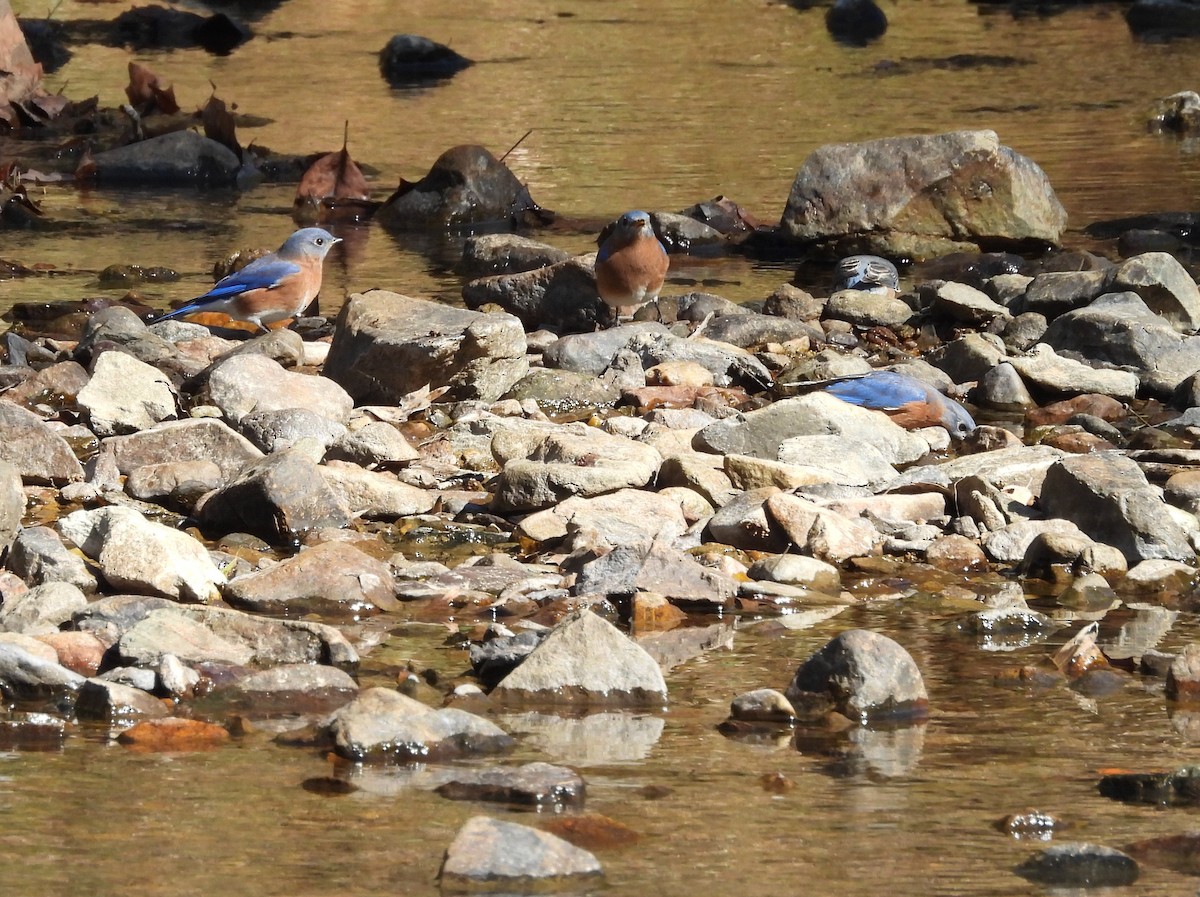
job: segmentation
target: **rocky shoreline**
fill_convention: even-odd
[[[141,749],[181,750],[220,743],[267,719],[282,743],[366,765],[506,753],[515,739],[488,718],[496,710],[652,712],[670,704],[669,669],[734,638],[729,620],[782,619],[798,629],[873,600],[864,579],[887,574],[943,583],[964,601],[957,623],[984,641],[1022,643],[1045,638],[1060,625],[1025,602],[1028,591],[1099,617],[1118,603],[1194,612],[1200,500],[1200,287],[1175,255],[1150,249],[1115,262],[1083,252],[1050,252],[1035,263],[982,248],[1056,245],[1066,219],[1039,169],[981,131],[826,148],[801,169],[779,232],[832,253],[957,254],[892,297],[850,290],[823,297],[786,283],[759,304],[738,305],[709,292],[664,296],[630,323],[606,327],[589,256],[574,257],[514,234],[470,238],[463,268],[486,274],[464,285],[465,310],[378,289],[349,296],[327,338],[305,340],[289,329],[238,341],[191,322],[148,324],[119,304],[88,316],[77,341],[9,330],[0,375],[0,549],[0,689],[13,709],[0,719],[5,745],[60,743],[75,720],[107,721]],[[906,726],[930,712],[919,667],[901,645],[877,633],[850,628],[800,665],[793,679],[729,698],[728,738],[754,738],[780,727]],[[596,857],[543,832],[481,817],[468,823],[450,846],[442,873],[445,888],[543,878],[587,884],[603,874]],[[1187,704],[1200,690],[1194,655],[1158,652],[1164,628],[1115,650],[1085,627],[1047,665],[1014,669],[1013,678],[1065,680],[1081,691],[1109,689],[1113,677],[1165,678],[1169,701]],[[907,430],[880,413],[846,404],[813,385],[883,367],[908,374],[970,404],[982,424],[960,445],[942,428]],[[360,687],[354,676],[399,620],[442,621],[470,651],[471,672],[446,682],[415,668],[394,687]],[[499,765],[437,783],[445,797],[581,809],[586,787],[569,768]],[[910,179],[902,197],[873,197],[886,217],[863,218],[854,178],[917,152],[931,188]],[[654,215],[671,247],[701,243],[696,217]],[[418,527],[450,546],[435,559],[403,548]],[[1082,881],[1100,859],[1080,848],[1082,873],[1054,881]]]

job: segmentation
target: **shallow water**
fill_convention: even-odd
[[[286,153],[337,148],[349,119],[352,155],[369,168],[380,199],[403,177],[415,180],[451,144],[480,141],[499,154],[534,129],[508,160],[539,203],[577,221],[544,237],[568,249],[587,250],[600,223],[628,208],[676,209],[724,192],[768,222],[779,218],[795,171],[812,148],[828,142],[985,126],[1044,167],[1071,217],[1071,242],[1085,224],[1108,217],[1195,207],[1200,164],[1183,144],[1145,133],[1145,109],[1155,98],[1192,86],[1200,70],[1195,42],[1143,45],[1130,38],[1118,5],[1090,4],[1043,19],[951,0],[884,4],[893,25],[883,40],[863,50],[838,47],[824,32],[822,12],[763,2],[419,2],[291,0],[257,21],[257,37],[225,59],[190,50],[136,55],[172,83],[184,108],[204,103],[214,82],[222,99],[273,122],[240,135]],[[588,727],[565,720],[543,728],[527,718],[500,721],[526,733],[514,758],[571,762],[589,779],[588,810],[607,814],[643,834],[637,847],[599,852],[615,895],[659,894],[918,893],[987,895],[1037,892],[1010,870],[1033,849],[992,829],[999,816],[1035,805],[1073,823],[1063,837],[1115,845],[1196,827],[1194,811],[1124,806],[1097,796],[1095,785],[1101,767],[1168,768],[1195,761],[1197,741],[1168,717],[1160,687],[1135,678],[1115,695],[1092,700],[1061,687],[1044,692],[995,686],[996,672],[1049,654],[1043,643],[1010,654],[986,651],[951,627],[954,614],[935,599],[913,596],[846,612],[809,630],[772,637],[753,627],[738,632],[733,648],[688,663],[670,674],[671,706],[663,713],[625,721],[620,736],[581,737]],[[361,790],[339,798],[308,793],[300,783],[332,769],[321,755],[271,745],[265,732],[212,752],[163,756],[130,753],[99,730],[73,730],[63,751],[0,753],[0,877],[12,894],[432,894],[441,852],[468,815],[502,810],[446,801],[407,783],[405,772],[366,772],[351,776]],[[202,292],[213,261],[241,245],[276,245],[291,229],[292,186],[233,193],[46,190],[41,201],[60,231],[4,233],[3,257],[55,266],[62,276],[0,281],[0,309],[20,300],[121,295],[95,286],[95,273],[113,262],[171,266],[186,279],[143,291],[161,303]],[[759,686],[785,687],[799,661],[833,635],[854,625],[890,633],[911,651],[925,674],[934,712],[927,724],[898,733],[806,734],[801,748],[732,742],[715,731],[734,694]],[[348,292],[378,287],[455,302],[462,281],[416,242],[367,227],[350,253],[330,259],[322,308],[331,312]],[[414,31],[451,45],[481,64],[428,91],[392,91],[378,75],[375,54],[396,31]],[[86,46],[48,84],[111,105],[123,100],[127,51]],[[762,298],[792,274],[790,268],[734,260],[677,263],[674,278],[719,281],[716,291],[740,301]],[[467,668],[465,655],[442,645],[443,634],[404,635],[367,659],[364,679],[382,680],[381,667],[407,657],[452,674]],[[1146,866],[1136,894],[1193,893],[1194,880]],[[65,2],[60,17],[115,16],[126,4]],[[1011,58],[1017,62],[948,69],[936,62],[961,53]],[[763,790],[758,777],[778,771],[797,785],[781,797]],[[1185,619],[1162,645],[1175,649],[1196,637],[1196,620]],[[44,5],[16,1],[17,11],[43,15]],[[662,799],[649,800],[643,786],[670,788]]]

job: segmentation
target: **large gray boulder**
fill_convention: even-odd
[[[67,442],[34,413],[8,402],[0,401],[0,430],[4,435],[0,442],[0,461],[9,461],[25,483],[60,485],[84,479],[83,469]]]
[[[1144,560],[1157,559],[1192,561],[1195,557],[1186,533],[1173,516],[1157,490],[1149,484],[1144,473],[1135,461],[1115,451],[1067,457],[1049,467],[1041,492],[1041,506],[1047,516],[1064,518],[1077,524],[1089,537],[1120,549],[1131,565]]]
[[[423,387],[449,387],[445,400],[477,399],[495,402],[528,372],[525,335],[520,321],[511,315],[478,313],[382,290],[352,295],[341,309],[324,373],[345,388],[358,403],[398,403],[405,395]]]
[[[529,330],[545,327],[557,332],[591,331],[608,317],[596,289],[592,254],[577,258],[570,258],[548,266],[528,271],[482,277],[467,283],[462,292],[464,303],[473,310],[491,302],[518,317]]]
[[[591,890],[603,884],[603,869],[593,854],[552,834],[533,828],[484,816],[476,816],[465,823],[447,849],[439,875],[443,891],[526,893]]]
[[[980,130],[826,145],[812,153],[797,173],[781,223],[781,231],[794,240],[820,244],[833,255],[867,252],[891,256],[924,257],[1003,244],[1057,243],[1066,224],[1066,215],[1042,169],[1032,161],[1000,143],[994,131]]]

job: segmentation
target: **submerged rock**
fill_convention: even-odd
[[[1139,867],[1132,857],[1116,849],[1087,843],[1064,843],[1053,845],[1032,856],[1016,868],[1017,875],[1047,886],[1079,888],[1100,887],[1119,887],[1133,884],[1139,876]]]
[[[585,782],[574,770],[541,762],[532,762],[516,768],[501,767],[482,770],[458,770],[452,779],[434,789],[438,794],[448,799],[482,801],[533,807],[561,812],[568,808],[578,809],[583,806],[586,790]]]
[[[236,154],[224,145],[190,130],[182,130],[97,153],[93,156],[97,181],[103,185],[223,187],[234,186],[241,163]]]

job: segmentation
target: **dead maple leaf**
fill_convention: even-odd
[[[0,0],[0,120],[11,128],[20,127],[21,119],[17,106],[45,93],[41,87],[42,67],[34,59],[8,0]]]
[[[359,221],[370,217],[377,205],[370,200],[370,188],[361,170],[348,153],[348,122],[341,150],[321,156],[312,163],[301,179],[294,204],[295,215],[319,222],[335,220],[342,221]]]
[[[179,111],[172,87],[165,84],[159,76],[147,67],[131,61],[128,65],[130,83],[126,86],[125,91],[130,103],[140,115],[144,116],[156,112],[170,115]]]
[[[239,160],[243,160],[243,150],[236,136],[236,125],[234,117],[224,102],[215,96],[215,90],[201,111],[200,115],[206,137],[224,145],[236,154]]]

